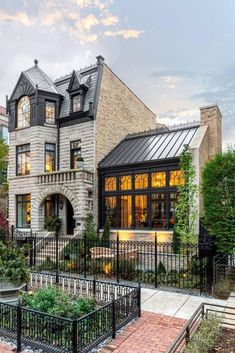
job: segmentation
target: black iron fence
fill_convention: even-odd
[[[157,232],[154,241],[120,241],[118,233],[116,239],[103,242],[99,239],[90,239],[85,236],[81,239],[69,236],[59,236],[41,237],[31,232],[25,233],[14,233],[14,239],[19,247],[26,243],[30,246],[27,254],[29,266],[38,271],[49,271],[57,273],[72,273],[87,277],[91,276],[101,278],[115,279],[117,282],[122,281],[132,281],[154,286],[154,287],[163,286],[187,289],[194,289],[201,292],[206,291],[210,291],[212,284],[212,269],[213,265],[212,248],[211,243],[203,242],[199,244],[184,244],[166,243],[158,242]]]
[[[230,293],[230,291],[235,290],[235,255],[233,254],[223,255],[221,254],[217,254],[213,259],[213,295],[225,295]]]
[[[211,315],[215,317],[219,320],[220,325],[225,328],[233,328],[234,330],[235,324],[235,308],[221,305],[213,304],[202,303],[195,312],[192,316],[187,322],[179,334],[171,345],[165,353],[179,353],[184,352],[188,344],[191,340],[197,331],[201,324],[203,319],[207,319],[211,317]]]
[[[52,315],[23,307],[0,303],[0,335],[17,341],[17,352],[21,352],[22,344],[28,345],[36,349],[41,349],[45,352],[52,353],[58,353],[62,352],[71,353],[85,353],[96,347],[105,339],[109,337],[115,338],[116,332],[122,327],[132,320],[140,315],[140,287],[133,287],[104,282],[88,280],[74,277],[59,276],[59,285],[67,292],[73,291],[73,293],[80,296],[95,297],[97,302],[101,307],[94,311],[78,319],[73,320]],[[45,287],[56,282],[55,276],[48,274],[32,273],[29,286]]]

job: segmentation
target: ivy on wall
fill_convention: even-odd
[[[235,150],[230,149],[222,154],[216,155],[213,159],[206,164],[204,168],[202,177],[203,181],[202,189],[204,206],[204,221],[209,230],[215,237],[216,244],[219,251],[224,254],[234,253],[235,243]]]
[[[195,168],[192,162],[192,155],[189,146],[185,145],[180,157],[180,168],[183,172],[185,181],[184,185],[178,186],[178,199],[176,209],[176,224],[174,228],[174,231],[177,236],[177,238],[180,243],[196,243],[198,239],[196,232],[196,224],[199,216],[197,207],[198,187],[195,182],[195,178],[196,174]]]

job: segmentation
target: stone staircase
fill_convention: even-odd
[[[42,264],[45,261],[49,259],[54,262],[56,262],[56,240],[54,236],[53,237],[49,237],[39,241],[37,244],[36,255],[36,265]],[[63,257],[63,251],[66,246],[69,242],[70,239],[66,240],[66,238],[61,239],[63,240],[58,239],[58,258],[60,261]]]

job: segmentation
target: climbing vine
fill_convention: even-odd
[[[180,168],[184,175],[184,184],[178,186],[178,200],[176,208],[176,223],[174,231],[178,238],[180,243],[197,243],[196,224],[199,216],[197,207],[198,187],[195,182],[196,172],[195,168],[192,162],[192,155],[189,146],[185,145],[180,157]]]

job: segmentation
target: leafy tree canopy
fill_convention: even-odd
[[[7,162],[6,164],[8,153],[8,147],[3,140],[0,139],[0,194],[8,189],[7,188],[7,181],[6,177],[3,173],[4,169],[5,171],[7,167]]]
[[[204,205],[204,211],[205,223],[209,231],[216,237],[216,244],[219,251],[225,254],[233,253],[235,248],[235,149],[229,150],[222,154],[217,155],[205,165],[203,172],[203,184],[202,189]]]

